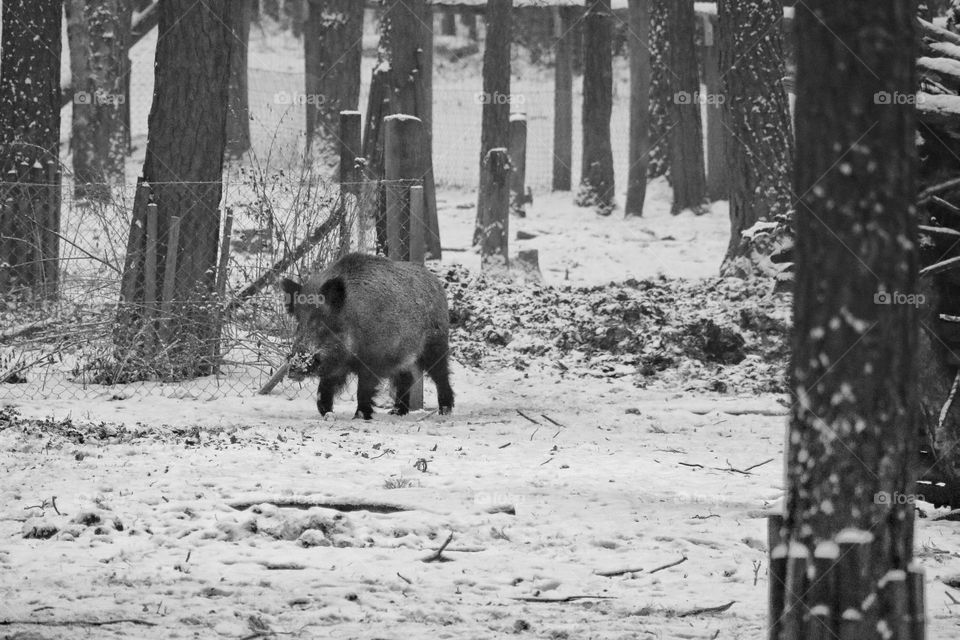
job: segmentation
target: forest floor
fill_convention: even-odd
[[[271,397],[230,396],[208,401],[177,397],[100,395],[87,400],[20,400],[0,417],[0,638],[138,637],[469,638],[759,638],[765,635],[768,580],[765,518],[782,500],[783,433],[790,402],[783,385],[790,296],[773,292],[771,283],[715,277],[725,245],[725,204],[719,202],[707,216],[669,215],[663,182],[653,182],[649,214],[642,219],[602,218],[571,205],[569,193],[540,198],[513,227],[537,236],[523,242],[539,249],[546,284],[487,282],[476,270],[474,253],[450,250],[436,269],[448,286],[456,323],[453,336],[455,412],[437,417],[432,386],[425,388],[427,410],[399,418],[380,411],[371,422],[353,420],[353,389],[344,390],[328,420],[317,416],[309,389],[288,381]],[[960,570],[952,523],[920,519],[917,532],[918,556],[928,571],[930,637],[951,637],[957,630],[944,580]],[[469,242],[471,192],[441,192],[441,214],[448,249],[465,249]],[[439,561],[424,562],[448,541]]]

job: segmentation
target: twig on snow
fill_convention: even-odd
[[[565,603],[585,599],[616,599],[612,596],[588,595],[576,595],[571,596],[552,598],[528,597],[517,597],[511,598],[514,600],[535,603]]]
[[[529,416],[519,409],[516,409],[516,412],[521,416],[533,423],[540,426],[540,422]]]
[[[679,565],[687,560],[687,556],[682,556],[679,560],[656,568],[650,571],[649,574],[652,574],[671,567]]]
[[[450,532],[446,540],[437,551],[422,560],[423,562],[427,563],[439,561],[440,562],[446,562],[451,560],[442,556],[443,552],[453,539],[453,532]]]
[[[704,614],[705,613],[719,613],[727,610],[737,601],[730,601],[729,603],[722,605],[711,607],[705,607],[693,609],[689,611],[683,612],[678,614],[678,617],[685,617]]]

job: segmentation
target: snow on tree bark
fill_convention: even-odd
[[[781,82],[786,73],[781,42],[782,4],[780,0],[720,0],[718,7],[718,32],[722,89],[721,96],[705,96],[709,100],[722,100],[723,124],[729,133],[725,144],[731,237],[721,269],[722,275],[741,276],[756,271],[756,265],[773,247],[759,246],[741,234],[761,220],[775,222],[786,228],[792,215],[792,126],[787,95]]]
[[[73,95],[72,126],[70,143],[76,195],[104,200],[110,196],[110,184],[123,183],[126,157],[129,147],[129,131],[126,124],[128,55],[131,9],[130,4],[121,0],[67,0],[66,5]]]
[[[610,132],[610,120],[612,109],[612,48],[613,26],[610,0],[587,0],[583,21],[584,74],[583,79],[582,123],[583,127],[581,181],[575,204],[584,207],[595,207],[600,214],[609,215],[615,206],[615,187]]]
[[[668,174],[669,169],[669,135],[671,128],[668,115],[669,105],[673,98],[667,61],[669,53],[668,29],[667,25],[670,14],[670,0],[646,0],[649,2],[650,24],[649,46],[651,72],[649,102],[649,126],[650,154],[647,177],[651,179]]]
[[[787,446],[787,489],[785,523],[787,538],[812,550],[846,528],[871,532],[875,539],[871,560],[863,565],[866,593],[878,594],[877,581],[892,569],[907,569],[912,556],[913,518],[911,463],[917,451],[917,308],[900,297],[916,292],[917,274],[915,213],[916,115],[910,101],[877,99],[877,95],[915,95],[916,2],[876,3],[865,0],[838,3],[833,0],[813,0],[796,6],[798,52],[795,191],[802,197],[798,204],[791,379],[795,395]],[[874,638],[878,606],[865,610],[864,627]]]

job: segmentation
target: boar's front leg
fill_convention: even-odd
[[[373,398],[376,392],[379,380],[373,373],[363,367],[358,373],[357,398],[357,409],[354,418],[362,418],[369,421],[372,417],[373,411]]]
[[[395,395],[395,403],[393,408],[390,413],[396,415],[406,415],[409,411],[411,388],[414,382],[414,377],[411,371],[401,371],[394,377]]]
[[[317,407],[322,417],[333,410],[333,401],[335,396],[346,382],[346,376],[321,376],[317,392]]]

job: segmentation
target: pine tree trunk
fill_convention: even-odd
[[[230,60],[230,72],[226,137],[226,155],[230,158],[239,158],[251,147],[248,84],[248,57],[247,52],[249,40],[251,6],[255,0],[234,0],[237,6],[238,18],[233,25],[235,44],[232,48]]]
[[[671,91],[672,85],[668,63],[669,50],[668,25],[672,0],[648,0],[650,9],[650,64],[651,70],[649,104],[649,125],[650,157],[648,167],[648,178],[651,179],[669,174],[669,145],[672,126],[669,111],[674,97]]]
[[[155,292],[163,291],[168,251],[176,251],[176,269],[173,278],[172,316],[162,323],[147,320],[153,311],[144,305],[145,287],[143,261],[149,247],[133,245],[126,262],[123,284],[135,293],[121,306],[118,354],[143,363],[143,375],[174,379],[212,373],[219,334],[215,280],[221,218],[220,214],[231,52],[236,42],[232,33],[244,12],[233,0],[207,0],[200,6],[189,0],[164,0],[160,5],[160,34],[156,55],[154,97],[148,124],[148,140],[143,175],[158,209]],[[179,244],[175,248],[166,244],[173,217],[180,218]],[[131,238],[137,237],[136,229],[131,227]],[[135,207],[143,207],[142,197]]]
[[[650,129],[649,102],[651,73],[649,39],[650,19],[650,0],[630,0],[629,12],[628,44],[630,60],[630,122],[629,169],[625,212],[625,216],[642,216],[646,192],[650,147],[649,133]]]
[[[669,42],[667,64],[670,70],[671,98],[668,107],[668,117],[672,128],[668,136],[669,140],[670,170],[668,175],[674,194],[671,212],[677,214],[686,209],[693,209],[697,214],[705,211],[706,191],[701,114],[699,101],[700,91],[698,68],[694,37],[696,20],[693,3],[686,0],[669,0],[670,9],[667,24]]]
[[[125,73],[128,68],[127,56],[131,19],[130,4],[121,0],[68,0],[66,4],[73,96],[73,110],[71,144],[76,196],[107,200],[110,194],[110,185],[122,182],[128,146],[128,131],[125,121],[127,105],[127,87]]]
[[[487,183],[497,173],[484,170],[490,150],[501,148],[505,150],[509,148],[510,84],[511,12],[512,0],[490,0],[485,8],[486,36],[484,45],[481,132],[481,146],[478,166],[480,170],[477,216],[473,240],[474,245],[482,244],[485,232],[491,224],[489,211],[485,204],[485,193],[491,191]],[[499,219],[499,212],[495,212],[494,218]]]
[[[582,114],[583,135],[581,183],[575,204],[582,207],[595,207],[598,213],[609,215],[615,206],[615,188],[612,151],[610,137],[610,119],[612,111],[612,49],[613,27],[610,0],[587,0],[586,10],[583,22],[584,72]]]
[[[572,140],[573,124],[572,55],[574,44],[571,38],[570,27],[574,19],[571,7],[554,7],[554,19],[556,44],[555,65],[553,159],[552,191],[567,191],[571,190],[572,174]]]
[[[28,172],[36,163],[57,165],[59,158],[61,91],[60,86],[61,28],[62,6],[60,1],[6,0],[2,3],[2,44],[0,48],[0,176],[9,182],[12,171],[21,174],[13,181],[29,182]],[[47,264],[48,259],[55,259],[55,255],[44,249],[45,242],[40,240],[54,223],[34,215],[28,220],[15,220],[5,214],[0,221],[0,291],[5,292],[25,286],[38,293],[50,294],[55,287],[57,264]],[[0,203],[8,198],[9,192],[0,192]],[[39,263],[44,269],[35,268]]]
[[[306,110],[307,145],[312,154],[335,161],[339,153],[339,113],[343,110],[357,110],[360,95],[363,16],[363,4],[350,0],[321,0],[309,2],[304,34],[306,94],[317,99],[307,101]]]
[[[730,132],[725,145],[728,178],[731,237],[720,273],[729,276],[743,276],[756,270],[756,264],[773,248],[760,246],[742,237],[742,232],[762,220],[780,223],[786,227],[792,215],[792,194],[790,190],[793,169],[792,128],[787,95],[782,83],[785,72],[781,42],[782,5],[779,0],[720,0],[718,8],[718,30],[722,76],[723,115],[725,128]]]
[[[903,297],[917,292],[916,181],[916,117],[913,103],[877,101],[877,92],[913,96],[916,89],[916,2],[878,3],[867,0],[809,0],[796,6],[798,37],[795,192],[802,197],[797,206],[792,381],[795,398],[787,447],[786,545],[811,553],[822,544],[831,544],[842,529],[858,531],[871,541],[854,602],[882,602],[878,580],[892,578],[891,570],[907,570],[913,555],[914,485],[910,466],[917,453],[917,379],[918,309]],[[852,625],[848,637],[881,638],[879,620],[890,608],[876,605],[864,611],[859,621],[848,611],[836,612]],[[813,637],[803,631],[809,602],[786,609],[782,625],[801,630],[795,637]],[[788,571],[786,584],[804,584],[798,563]],[[823,573],[808,577],[821,582]]]

